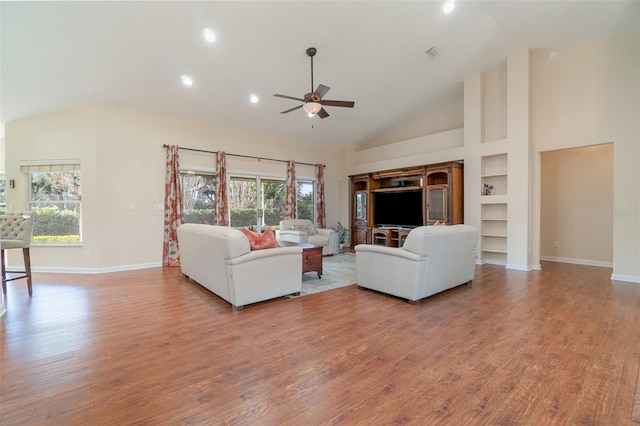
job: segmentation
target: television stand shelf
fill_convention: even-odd
[[[402,247],[407,236],[412,229],[407,228],[395,227],[381,227],[372,229],[372,244],[383,245],[389,247]]]

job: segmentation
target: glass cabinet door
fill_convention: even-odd
[[[355,195],[355,199],[354,203],[355,207],[355,219],[357,220],[361,219],[362,220],[366,220],[367,211],[366,194],[363,192],[357,192]]]
[[[447,221],[447,213],[446,209],[447,201],[447,189],[443,187],[436,187],[428,189],[428,196],[427,215],[429,221],[436,221],[438,220],[443,221]]]

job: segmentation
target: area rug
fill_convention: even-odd
[[[303,274],[301,296],[329,290],[349,285],[356,283],[355,253],[341,253],[336,255],[323,257],[323,274],[319,280],[315,272],[310,272]]]

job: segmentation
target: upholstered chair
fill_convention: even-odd
[[[418,227],[410,231],[402,247],[392,247],[362,244],[355,246],[356,259],[357,284],[362,287],[406,299],[411,303],[446,290],[472,281],[475,273],[476,251],[478,239],[478,229],[468,225],[455,225],[451,226],[426,226]]]
[[[314,244],[323,248],[322,252],[323,256],[332,255],[339,253],[339,246],[337,243],[337,237],[336,232],[332,229],[328,229],[316,228],[311,220],[305,219],[285,219],[280,221],[279,241],[286,241],[300,243]]]
[[[16,213],[0,216],[0,252],[2,267],[2,284],[3,294],[7,295],[6,282],[25,278],[27,279],[28,293],[32,297],[32,283],[30,259],[30,246],[32,235],[33,225],[33,221],[30,215],[26,213]],[[6,255],[5,251],[10,249],[22,249],[24,261],[24,270],[10,271],[6,270]],[[7,278],[7,273],[16,274],[23,274],[18,276]]]

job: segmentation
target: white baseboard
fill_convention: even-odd
[[[106,273],[127,271],[159,267],[163,266],[161,262],[154,262],[151,263],[127,265],[123,265],[101,268],[68,268],[46,267],[32,267],[32,272],[45,273],[58,273],[81,274],[101,274]],[[15,269],[22,268],[22,265],[14,268]]]
[[[499,260],[491,259],[482,259],[481,261],[482,263],[480,264],[488,264],[501,266],[505,266],[505,263]]]
[[[540,264],[534,265],[522,265],[508,264],[504,267],[507,269],[518,270],[523,271],[540,270],[542,269]]]
[[[549,261],[563,263],[567,263],[583,265],[592,266],[612,268],[614,263],[610,262],[607,262],[591,260],[583,259],[568,258],[549,256],[541,256],[540,259],[545,261]]]
[[[626,275],[616,274],[612,274],[611,276],[611,280],[629,282],[636,283],[640,284],[640,276]]]

